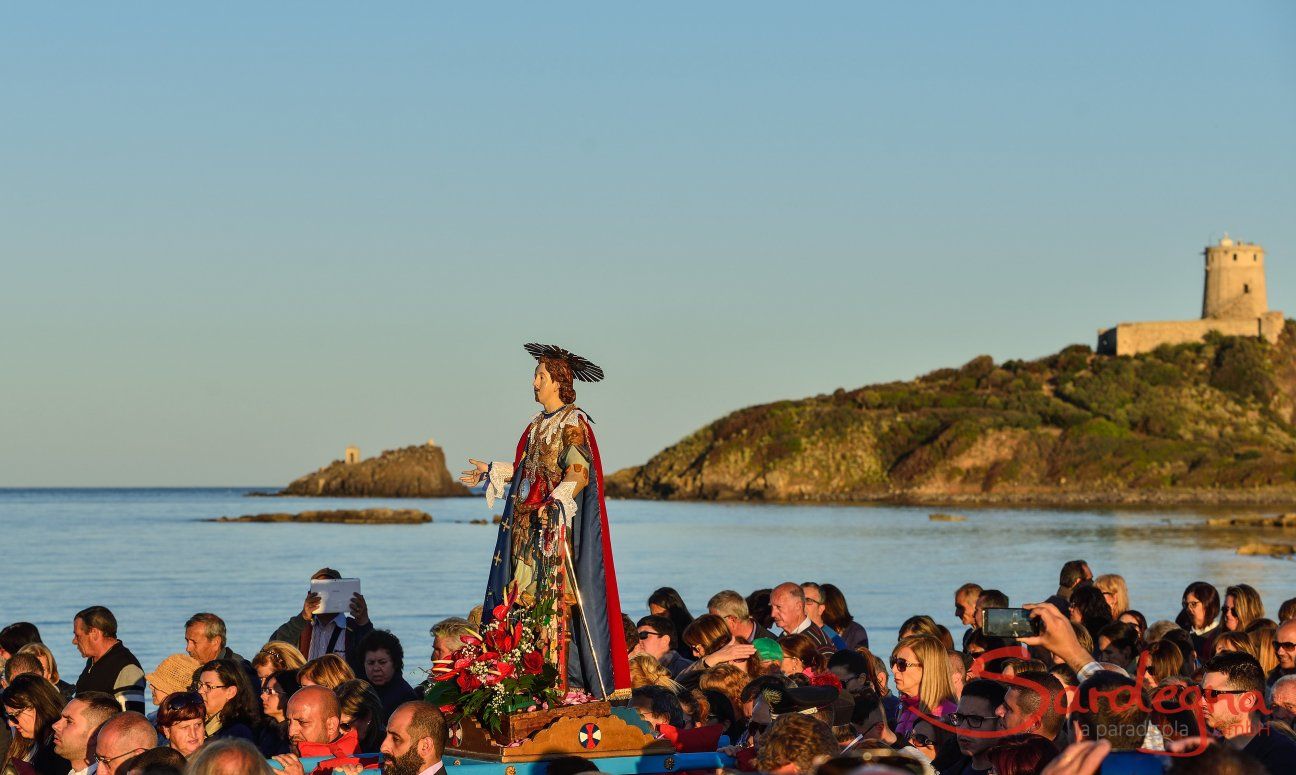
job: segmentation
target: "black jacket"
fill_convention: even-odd
[[[88,660],[76,683],[75,689],[77,694],[89,691],[99,691],[114,695],[127,711],[136,711],[142,714],[145,710],[144,695],[145,675],[138,660],[119,640],[97,661]]]

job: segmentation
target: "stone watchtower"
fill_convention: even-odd
[[[346,447],[345,451],[344,462],[349,465],[360,462],[360,452],[359,447],[352,445]]]
[[[1198,341],[1213,331],[1228,336],[1260,337],[1271,343],[1277,342],[1285,324],[1282,312],[1268,310],[1264,265],[1264,249],[1257,244],[1235,241],[1226,235],[1218,243],[1205,247],[1205,277],[1201,320],[1190,321],[1165,321],[1125,323],[1099,331],[1098,353],[1114,355],[1131,355],[1150,351],[1162,345]]]
[[[1205,247],[1205,279],[1202,314],[1203,319],[1218,319],[1260,318],[1268,312],[1264,265],[1264,249],[1257,244],[1236,242],[1226,235],[1217,244]]]

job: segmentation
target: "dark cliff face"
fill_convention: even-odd
[[[1135,357],[1096,356],[1087,346],[1073,346],[1043,360],[997,363],[983,355],[956,369],[941,369],[920,378],[741,409],[696,432],[641,465],[609,476],[608,493],[622,497],[671,499],[836,500],[913,499],[1011,500],[1033,496],[1112,494],[1115,501],[1130,493],[1282,490],[1296,495],[1296,324],[1290,321],[1275,346],[1256,339],[1211,336],[1202,343],[1169,346]]]
[[[298,478],[279,494],[283,495],[349,497],[432,497],[467,496],[470,492],[452,476],[447,467],[444,452],[440,447],[421,445],[383,452],[380,456],[351,464],[337,461],[315,472]]]

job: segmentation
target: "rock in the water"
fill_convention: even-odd
[[[1283,557],[1296,554],[1296,546],[1288,544],[1278,544],[1250,543],[1239,547],[1236,554],[1243,555],[1253,555]]]
[[[945,522],[962,522],[967,520],[967,517],[963,515],[940,513],[933,513],[928,516],[930,521]]]
[[[380,525],[403,524],[421,524],[433,522],[433,518],[425,512],[412,509],[373,508],[357,510],[307,511],[295,514],[289,513],[273,513],[232,517],[224,517],[208,521],[225,522],[305,523],[358,524]]]
[[[1213,518],[1207,520],[1207,525],[1211,527],[1242,527],[1265,528],[1296,528],[1296,513],[1288,513],[1270,517],[1260,516]]]
[[[376,457],[349,464],[339,460],[315,472],[299,478],[282,491],[280,495],[347,497],[441,497],[469,495],[469,491],[450,474],[442,448],[428,444],[387,451]]]

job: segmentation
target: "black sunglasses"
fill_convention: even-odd
[[[642,641],[647,639],[651,636],[657,636],[661,638],[662,634],[657,632],[651,631],[638,631],[638,638]]]

